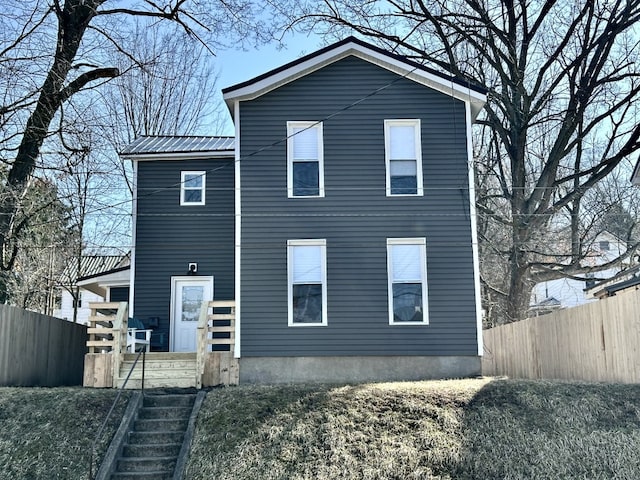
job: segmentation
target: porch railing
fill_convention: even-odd
[[[89,304],[91,313],[88,320],[89,324],[87,331],[89,337],[87,344],[89,354],[102,353],[111,353],[111,371],[113,386],[117,385],[118,376],[122,359],[122,355],[126,347],[126,335],[128,324],[128,306],[127,302],[98,302]]]
[[[236,340],[235,335],[235,300],[203,302],[196,332],[195,383],[197,388],[215,385],[233,385],[239,383],[239,361],[234,357]],[[102,388],[117,387],[119,380],[120,370],[125,358],[128,322],[128,306],[126,302],[113,303],[90,303],[91,314],[87,331],[89,338],[87,342],[88,353],[85,357],[85,367],[84,386]],[[211,348],[214,346],[227,346],[228,348]]]
[[[209,365],[209,369],[220,373],[221,383],[226,385],[238,383],[230,371],[237,362],[233,362],[235,343],[235,300],[206,302],[202,305],[197,329],[196,372],[196,387],[201,389],[207,361],[229,362],[229,365]],[[229,345],[229,351],[212,352],[212,345]],[[234,369],[237,375],[237,368]]]

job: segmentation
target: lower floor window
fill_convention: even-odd
[[[327,325],[326,302],[326,240],[288,240],[288,301],[289,305],[288,322],[289,326],[302,325]]]
[[[405,324],[428,323],[428,317],[426,309],[427,301],[426,258],[426,238],[392,238],[387,240],[387,254],[389,290],[389,324]]]

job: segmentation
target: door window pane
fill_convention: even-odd
[[[181,320],[184,322],[198,321],[201,307],[204,296],[204,286],[182,286],[182,316]]]

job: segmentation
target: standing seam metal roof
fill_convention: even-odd
[[[234,137],[220,136],[141,136],[125,148],[120,155],[132,155],[147,154],[170,153],[209,152],[227,151],[234,150],[235,142]]]

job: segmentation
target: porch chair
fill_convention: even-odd
[[[136,353],[138,346],[143,346],[148,353],[150,350],[150,342],[152,330],[150,329],[146,329],[143,323],[139,319],[133,318],[129,318],[128,322],[126,348],[127,352]]]

